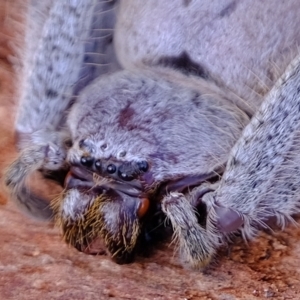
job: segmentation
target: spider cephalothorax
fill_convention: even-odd
[[[130,261],[144,226],[147,226],[149,214],[155,213],[157,204],[168,215],[167,211],[179,205],[177,199],[170,199],[170,195],[180,195],[189,199],[185,209],[187,216],[173,216],[172,223],[176,234],[181,231],[177,228],[176,219],[183,224],[193,218],[193,226],[206,228],[205,216],[201,216],[201,226],[195,213],[202,204],[201,197],[206,193],[213,190],[211,183],[216,183],[223,169],[230,148],[249,117],[227,99],[210,95],[203,95],[196,89],[184,89],[184,82],[180,85],[174,84],[163,78],[158,82],[152,78],[151,73],[147,77],[127,71],[123,71],[113,75],[101,78],[83,92],[71,111],[69,119],[73,145],[68,152],[67,159],[72,168],[65,182],[65,191],[62,197],[56,202],[54,210],[67,242],[84,252],[102,252],[104,247],[119,262]],[[190,255],[195,255],[196,260],[205,255],[203,262],[208,261],[212,254],[211,245],[205,242],[205,238],[196,237],[196,243],[204,241],[203,251],[199,254],[192,250]],[[98,238],[100,247],[97,251],[95,245]],[[210,127],[209,136],[203,127]],[[206,150],[214,146],[215,153]],[[210,137],[211,133],[216,135],[214,141]],[[185,244],[181,245],[188,256]]]

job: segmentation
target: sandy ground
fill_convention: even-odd
[[[291,226],[283,233],[262,233],[258,239],[248,245],[238,241],[229,249],[222,249],[213,265],[204,272],[190,270],[182,268],[177,255],[173,253],[173,247],[167,244],[159,246],[150,257],[138,259],[134,264],[118,266],[105,256],[88,256],[78,252],[64,244],[57,229],[50,225],[33,221],[17,211],[12,203],[8,203],[5,191],[1,187],[0,202],[0,243],[1,247],[0,262],[0,299],[143,299],[218,299],[222,300],[241,299],[300,299],[300,229]],[[13,143],[13,120],[16,104],[15,88],[18,83],[8,57],[13,53],[11,45],[19,29],[21,19],[19,15],[20,9],[17,0],[0,0],[0,151],[1,177],[6,166],[16,155]]]

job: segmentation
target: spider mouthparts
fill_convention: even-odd
[[[135,185],[129,184],[123,184],[125,183],[115,181],[108,184],[110,188],[114,189],[116,192],[122,196],[122,194],[125,194],[132,197],[138,197],[138,198],[142,197],[143,194],[142,187],[140,184]]]
[[[91,173],[86,170],[79,167],[72,167],[68,173],[65,179],[64,186],[66,189],[79,188],[84,188],[89,189],[93,187],[94,186],[92,173]]]
[[[89,244],[85,247],[83,247],[79,250],[86,254],[93,255],[101,255],[106,254],[106,247],[104,241],[99,237],[97,237]]]

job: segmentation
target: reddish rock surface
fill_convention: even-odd
[[[203,272],[184,269],[180,264],[177,255],[173,253],[174,247],[167,244],[159,246],[153,255],[147,258],[139,258],[134,264],[118,266],[105,256],[88,256],[78,252],[64,244],[57,229],[50,225],[33,221],[16,210],[12,203],[5,204],[7,197],[3,188],[1,188],[0,201],[0,241],[1,248],[0,261],[0,299],[143,299],[218,299],[222,300],[241,299],[300,299],[300,229],[291,226],[285,232],[273,234],[262,233],[258,239],[248,245],[238,241],[229,249],[221,250],[216,260],[209,269]],[[13,117],[16,104],[14,88],[17,84],[11,64],[7,57],[12,53],[11,43],[14,39],[21,20],[19,15],[20,9],[17,0],[0,0],[0,165],[0,175],[15,155],[13,143]]]

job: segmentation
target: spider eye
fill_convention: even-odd
[[[83,139],[79,141],[79,147],[80,149],[84,148],[85,144],[85,140]]]
[[[112,174],[116,172],[116,166],[113,164],[109,164],[107,167],[107,172],[110,174]]]
[[[119,170],[118,173],[119,176],[122,180],[127,181],[131,181],[135,178],[134,177],[132,174],[128,174]]]
[[[147,162],[148,161],[142,161],[137,163],[139,170],[143,172],[147,172],[149,168],[149,166]]]
[[[91,167],[93,164],[94,160],[95,159],[89,156],[83,156],[80,161],[83,166],[87,167]]]
[[[96,160],[95,165],[96,169],[99,170],[101,169],[101,161],[100,160]]]
[[[108,148],[108,144],[104,143],[101,147],[101,148],[103,151],[107,149]]]

